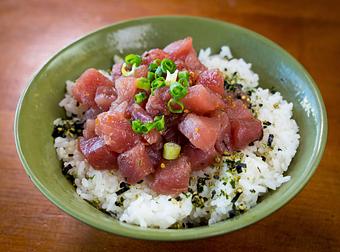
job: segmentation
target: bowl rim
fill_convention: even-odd
[[[210,237],[227,233],[243,228],[261,220],[278,210],[298,194],[307,183],[319,164],[324,151],[327,139],[328,129],[327,115],[325,106],[319,89],[310,75],[302,65],[289,53],[277,44],[262,35],[241,26],[220,20],[205,17],[178,15],[164,15],[160,16],[147,16],[120,21],[104,26],[76,39],[56,53],[40,66],[30,79],[19,98],[15,113],[14,126],[14,133],[16,148],[18,154],[21,162],[27,174],[34,184],[44,196],[60,209],[80,221],[100,230],[126,237],[149,240],[161,240],[165,241],[186,240],[191,240]],[[317,139],[317,143],[314,147],[312,156],[307,165],[308,169],[293,189],[290,188],[282,194],[286,196],[281,200],[276,202],[273,207],[259,213],[248,216],[248,221],[237,222],[238,217],[217,223],[211,226],[204,226],[195,228],[174,230],[175,229],[155,229],[149,228],[145,229],[133,225],[121,223],[116,220],[119,225],[113,225],[107,226],[103,223],[98,223],[84,214],[76,212],[54,196],[38,179],[30,168],[21,149],[21,144],[19,134],[19,119],[23,101],[32,84],[35,80],[50,63],[62,53],[78,43],[96,34],[119,25],[134,25],[135,22],[142,21],[148,21],[172,19],[179,19],[197,21],[228,26],[232,28],[240,30],[251,35],[277,50],[286,57],[304,74],[314,93],[317,101],[317,106],[321,116],[320,125],[320,133]]]

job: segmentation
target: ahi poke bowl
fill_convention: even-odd
[[[33,80],[19,103],[15,128],[18,150],[26,170],[40,190],[59,207],[84,222],[107,231],[136,238],[170,240],[193,239],[229,232],[250,224],[272,213],[294,196],[303,186],[316,168],[323,150],[327,128],[324,106],[316,86],[305,71],[294,59],[273,43],[254,33],[239,27],[218,21],[189,17],[155,17],[125,22],[110,26],[84,37],[62,51],[49,61]],[[165,33],[163,29],[171,22],[177,29]],[[28,107],[36,111],[28,114]],[[202,29],[211,34],[201,34]]]

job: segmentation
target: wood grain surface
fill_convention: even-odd
[[[159,1],[120,1],[100,0],[94,1],[70,0],[40,1],[0,0],[0,147],[0,251],[196,251],[339,251],[340,247],[340,179],[339,152],[340,146],[340,108],[339,104],[340,82],[340,1],[240,1],[236,0],[222,1]],[[13,134],[14,113],[19,96],[31,76],[50,57],[59,50],[77,38],[104,25],[130,18],[139,17],[143,15],[165,15],[168,14],[191,15],[211,17],[235,23],[251,29],[269,38],[279,44],[297,58],[311,74],[318,84],[327,108],[329,124],[329,134],[327,146],[322,160],[315,174],[301,193],[285,206],[269,217],[245,229],[221,236],[197,241],[177,242],[157,242],[134,240],[113,235],[97,230],[77,221],[60,210],[47,200],[35,187],[26,175],[16,153]]]

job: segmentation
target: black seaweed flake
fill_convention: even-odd
[[[263,125],[269,126],[273,124],[272,123],[268,121],[263,121]]]
[[[197,192],[199,193],[203,192],[203,189],[206,183],[206,180],[210,179],[207,177],[208,178],[199,177],[197,183]]]
[[[178,196],[174,199],[177,201],[181,201],[183,199],[179,196]]]
[[[273,134],[269,134],[267,144],[270,148],[272,146],[273,138],[274,140],[274,135]]]
[[[130,185],[128,183],[122,182],[121,181],[120,186],[121,190],[120,188],[119,190],[115,192],[117,196],[121,195],[122,194],[130,189]]]
[[[236,216],[236,212],[233,208],[233,210],[231,210],[228,212],[229,216],[229,218],[232,218]]]
[[[124,197],[122,197],[118,198],[118,199],[115,203],[116,206],[121,207],[123,206],[123,203],[125,199]]]
[[[83,127],[83,123],[77,122],[75,122],[71,120],[63,120],[62,123],[62,125],[55,125],[53,129],[52,136],[54,138],[61,137],[65,138],[66,137],[75,138],[79,136],[82,136]]]
[[[262,161],[266,162],[264,161],[266,161],[266,157],[265,156],[261,156]]]
[[[231,180],[230,183],[233,189],[235,189],[235,180]]]
[[[141,180],[136,183],[139,184],[143,183],[143,180]]]
[[[73,167],[69,164],[66,166],[63,165],[62,168],[62,173],[63,175],[67,175],[69,170]]]
[[[211,195],[211,199],[213,199],[216,194],[216,190],[212,190]]]
[[[235,167],[237,172],[240,173],[242,173],[242,168],[246,168],[247,167],[245,163],[237,163]]]
[[[235,203],[238,199],[242,193],[243,192],[236,192],[236,194],[231,201],[233,203]]]
[[[201,196],[196,192],[192,195],[192,197],[191,201],[194,206],[198,208],[203,208],[204,206],[205,201],[203,197]]]
[[[225,90],[229,92],[235,92],[239,90],[242,90],[243,86],[242,84],[231,84],[227,82],[229,81],[225,80],[224,83]]]

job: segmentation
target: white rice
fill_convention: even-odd
[[[191,191],[182,194],[176,198],[164,195],[157,195],[143,183],[130,186],[129,190],[120,195],[116,194],[123,179],[117,171],[99,171],[92,168],[77,149],[77,144],[75,139],[59,137],[55,139],[55,146],[59,159],[64,162],[64,166],[71,165],[71,169],[67,172],[75,179],[76,192],[79,196],[111,214],[121,221],[145,227],[167,228],[172,227],[184,227],[206,223],[210,225],[247,210],[255,206],[259,197],[270,190],[274,190],[290,180],[290,176],[285,176],[284,174],[296,152],[299,142],[298,126],[292,118],[293,105],[284,100],[278,91],[273,94],[267,89],[257,88],[259,76],[251,70],[251,64],[247,63],[242,59],[234,59],[228,46],[223,46],[219,55],[211,55],[210,48],[200,51],[199,58],[208,68],[219,68],[225,75],[229,82],[242,84],[245,91],[252,90],[251,98],[252,108],[255,116],[264,123],[263,139],[232,156],[223,156],[220,164],[192,174],[190,182]],[[65,108],[67,115],[81,118],[84,110],[79,107],[70,93],[73,82],[67,81],[67,93],[59,105]],[[231,168],[227,160],[238,161],[246,165],[240,173]],[[268,146],[268,139],[271,134],[273,137],[271,146]],[[63,122],[58,118],[54,123],[58,125]],[[200,189],[197,194],[197,184],[199,180]]]

